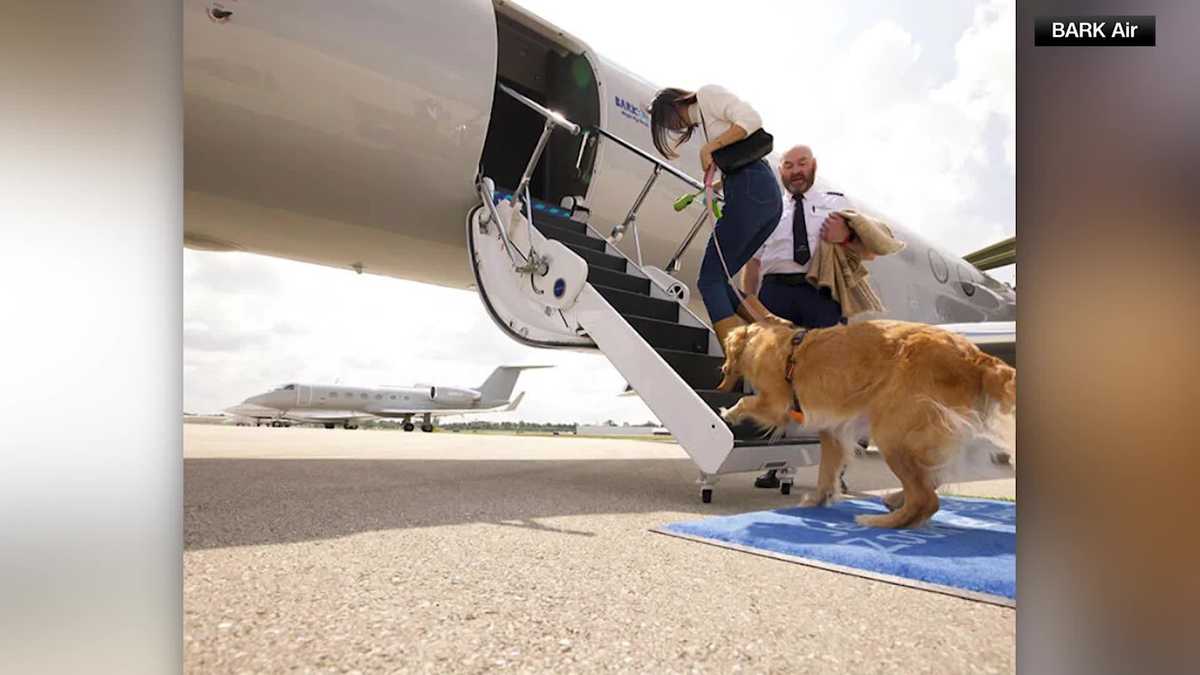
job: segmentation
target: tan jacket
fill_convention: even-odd
[[[822,242],[811,262],[806,277],[814,286],[830,288],[833,298],[840,302],[844,318],[849,318],[865,311],[884,311],[883,304],[868,282],[868,272],[863,263],[881,255],[893,254],[903,249],[905,244],[894,237],[889,227],[884,223],[852,209],[837,212],[847,219],[849,226],[859,240],[859,248]]]

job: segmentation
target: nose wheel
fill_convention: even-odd
[[[712,503],[713,490],[718,480],[718,477],[702,473],[697,481],[701,489],[701,497],[702,503],[707,504]]]

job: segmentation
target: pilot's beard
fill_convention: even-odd
[[[805,194],[812,186],[812,181],[805,181],[804,183],[798,186],[795,182],[786,184],[786,188],[788,192],[794,195],[798,195]]]
[[[812,175],[803,177],[803,184],[798,187],[794,181],[786,184],[786,188],[792,195],[800,194],[804,194],[812,188],[815,183],[815,171]]]

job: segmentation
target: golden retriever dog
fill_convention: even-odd
[[[798,402],[805,429],[819,432],[822,446],[817,492],[805,496],[802,506],[823,505],[838,497],[838,478],[847,456],[846,449],[868,434],[903,487],[884,498],[889,514],[857,517],[860,524],[884,529],[920,526],[938,511],[939,472],[962,451],[976,449],[981,441],[1014,457],[1016,370],[999,359],[984,353],[969,340],[934,326],[907,322],[879,320],[801,332],[785,321],[760,322],[734,329],[725,339],[722,390],[729,392],[742,376],[755,391],[721,414],[731,424],[748,418],[769,429],[787,425],[794,402]],[[792,338],[802,332],[803,336],[796,345]],[[793,372],[788,382],[789,357]]]

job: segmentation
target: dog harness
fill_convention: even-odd
[[[803,425],[805,419],[804,414],[799,403],[793,384],[793,378],[795,366],[795,351],[804,339],[807,329],[800,328],[794,333],[791,342],[791,348],[789,352],[785,374],[785,378],[791,390],[793,400],[791,409],[788,412],[789,417],[798,423]]]

